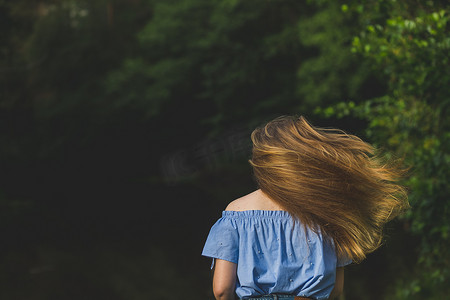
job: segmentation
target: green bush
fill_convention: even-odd
[[[404,181],[410,192],[410,201],[412,208],[405,217],[405,226],[421,240],[415,272],[411,274],[405,274],[397,280],[389,298],[398,299],[444,299],[450,291],[448,284],[450,280],[450,210],[448,177],[450,179],[450,147],[449,98],[450,75],[448,71],[450,43],[449,24],[450,12],[448,6],[437,1],[429,1],[418,3],[414,1],[355,1],[342,7],[343,12],[359,15],[362,30],[352,41],[352,51],[370,62],[375,72],[385,79],[389,90],[384,96],[367,100],[362,103],[346,102],[324,109],[316,109],[321,115],[341,117],[351,115],[368,121],[367,135],[370,140],[390,151],[392,156],[404,158],[405,164],[411,167],[410,176]]]

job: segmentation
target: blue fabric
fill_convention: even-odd
[[[249,210],[250,211],[224,211],[221,218],[215,223],[211,229],[203,250],[202,255],[213,258],[225,260],[237,264],[237,275],[236,294],[242,299],[272,294],[287,294],[318,299],[327,299],[335,284],[336,267],[350,264],[350,260],[338,261],[332,244],[324,241],[321,236],[293,219],[287,211],[280,211]]]
[[[248,298],[248,299],[261,300],[295,300],[295,296],[289,295],[264,295],[266,296],[252,298]]]

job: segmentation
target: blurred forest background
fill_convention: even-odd
[[[13,0],[0,0],[0,285],[0,298],[9,300],[88,299],[130,300],[151,299],[212,299],[209,259],[199,256],[209,230],[228,202],[255,189],[249,164],[251,129],[281,114],[303,115],[316,126],[340,128],[366,139],[412,168],[404,182],[408,187],[412,209],[400,219],[389,224],[384,245],[361,264],[347,267],[345,299],[448,299],[450,276],[449,125],[450,45],[448,1],[429,0],[220,0]]]

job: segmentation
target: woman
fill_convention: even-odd
[[[401,169],[375,155],[373,147],[355,136],[337,130],[314,128],[303,118],[282,116],[252,132],[253,152],[250,160],[259,189],[230,203],[220,218],[211,229],[202,254],[213,258],[214,275],[213,290],[217,300],[234,299],[235,293],[241,299],[333,299],[343,292],[344,266],[354,262],[358,263],[381,245],[383,225],[409,207],[404,188],[396,183],[402,173]]]

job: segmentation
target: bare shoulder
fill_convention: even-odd
[[[251,205],[255,202],[255,198],[257,195],[257,191],[254,191],[233,201],[229,203],[225,210],[230,211],[241,211],[253,209],[253,205]]]
[[[256,210],[281,210],[281,208],[277,205],[269,198],[259,190],[256,190],[229,203],[225,210],[230,211],[235,211]]]

